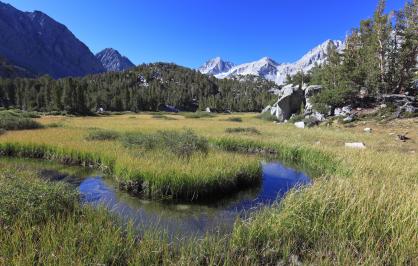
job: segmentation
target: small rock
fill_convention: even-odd
[[[405,142],[408,140],[410,140],[410,138],[406,136],[408,134],[406,133],[404,134],[398,134],[397,136],[400,141]]]
[[[354,121],[354,117],[352,116],[347,116],[347,117],[343,119],[343,121],[349,123],[347,122],[351,122]]]
[[[365,149],[366,147],[366,145],[364,143],[360,142],[356,142],[352,143],[345,143],[345,147],[350,148],[361,149]]]
[[[294,124],[297,128],[301,128],[301,129],[305,128],[305,123],[302,121],[298,122],[294,123]]]
[[[391,136],[395,135],[396,134],[392,132],[388,134],[390,135]]]
[[[372,131],[372,129],[370,128],[364,128],[364,132],[369,133],[373,132]]]
[[[387,104],[381,104],[380,107],[382,109],[387,108]]]

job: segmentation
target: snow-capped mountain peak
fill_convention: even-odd
[[[210,73],[218,78],[230,78],[242,75],[252,75],[264,77],[268,80],[273,81],[280,85],[284,84],[287,75],[294,75],[300,71],[307,72],[313,68],[316,64],[320,65],[325,63],[327,58],[327,49],[329,44],[333,43],[340,52],[344,49],[344,44],[342,41],[334,40],[328,40],[317,46],[304,55],[301,59],[293,63],[288,63],[280,64],[268,57],[264,57],[256,61],[234,66],[227,70],[218,72],[217,71]],[[203,67],[198,70],[204,74],[208,73]],[[218,58],[207,61],[207,65],[210,62],[214,64]]]
[[[202,66],[198,69],[202,74],[213,75],[217,75],[221,73],[229,71],[231,68],[235,66],[235,64],[227,61],[223,61],[221,57],[217,57],[208,61]]]

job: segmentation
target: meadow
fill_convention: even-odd
[[[381,122],[365,120],[349,124],[332,123],[309,129],[297,129],[291,124],[280,125],[259,119],[253,114],[213,115],[209,116],[158,114],[145,114],[93,117],[73,117],[47,116],[36,119],[44,127],[31,130],[8,131],[0,136],[0,152],[5,155],[48,159],[66,163],[90,165],[107,171],[123,184],[139,182],[147,197],[164,197],[188,199],[210,197],[218,193],[231,193],[242,185],[251,186],[260,176],[259,160],[265,156],[297,166],[310,173],[314,180],[313,185],[302,190],[289,193],[283,201],[259,211],[246,220],[237,220],[231,236],[211,235],[203,239],[185,240],[179,246],[172,243],[160,232],[143,232],[139,239],[131,229],[119,228],[113,217],[102,210],[93,210],[73,202],[71,193],[55,206],[45,205],[50,213],[34,220],[32,212],[7,219],[20,222],[0,223],[3,228],[0,247],[0,264],[35,260],[47,264],[65,263],[71,260],[76,263],[139,264],[198,264],[211,265],[299,263],[312,264],[416,265],[418,260],[418,208],[417,119],[396,120]],[[184,145],[193,152],[188,156],[180,156],[176,153],[178,146],[166,142],[169,148],[161,147],[145,148],[143,143],[156,143],[148,136],[162,134],[157,142],[164,141],[164,132],[184,132],[191,128],[195,136],[182,136]],[[10,176],[26,180],[38,180],[33,172],[13,166],[1,166],[1,182],[9,183]],[[53,193],[64,194],[62,185],[42,182],[33,188],[33,195],[42,194],[45,186]],[[364,142],[367,149],[359,150],[344,148],[344,142]],[[129,134],[140,135],[138,145],[127,145],[125,139]],[[411,140],[402,143],[395,135],[407,133]],[[363,132],[366,127],[373,128],[372,133]],[[207,141],[207,147],[201,143],[199,137]],[[13,191],[15,185],[2,187]],[[58,242],[58,234],[63,237],[63,242]],[[18,181],[23,186],[29,183]],[[38,223],[33,227],[32,220]]]

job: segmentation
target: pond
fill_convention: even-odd
[[[240,217],[244,218],[249,214],[280,199],[291,189],[311,184],[310,178],[305,174],[276,162],[262,163],[263,174],[262,183],[258,186],[222,199],[211,203],[199,204],[189,204],[171,203],[145,200],[130,195],[118,189],[117,183],[110,179],[97,175],[91,175],[80,177],[61,173],[57,170],[43,169],[39,171],[40,175],[45,178],[51,180],[68,182],[77,187],[84,203],[94,206],[103,206],[126,222],[131,220],[137,229],[150,229],[163,230],[172,236],[202,236],[207,233],[216,232],[221,234],[230,232],[236,219]]]

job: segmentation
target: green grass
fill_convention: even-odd
[[[62,183],[56,183],[44,182],[36,178],[33,173],[29,172],[15,174],[20,170],[13,171],[9,170],[0,172],[0,226],[9,226],[21,219],[26,220],[33,224],[44,222],[59,213],[68,212],[73,210],[78,200],[78,194],[73,190],[69,189],[69,186]]]
[[[102,130],[98,129],[100,130],[94,130],[90,132],[89,133],[86,138],[86,140],[91,141],[104,141],[115,140],[119,138],[120,136],[120,134],[118,132],[109,130]]]
[[[365,120],[354,122],[350,128],[334,123],[305,130],[296,130],[293,125],[277,125],[254,118],[254,114],[243,114],[242,127],[255,127],[262,132],[261,136],[253,134],[231,134],[224,132],[232,123],[219,119],[183,119],[180,115],[176,121],[162,121],[145,114],[132,121],[128,116],[91,118],[67,118],[64,128],[47,128],[39,130],[8,132],[0,137],[0,154],[5,155],[38,158],[98,167],[108,170],[119,182],[137,182],[153,197],[157,195],[191,196],[198,190],[201,197],[211,197],[239,190],[241,172],[244,181],[255,182],[254,177],[261,173],[257,161],[261,157],[247,154],[262,154],[305,170],[313,179],[313,185],[287,195],[284,201],[252,215],[249,220],[238,220],[231,235],[209,236],[202,240],[181,241],[177,245],[165,238],[163,232],[142,232],[140,238],[133,237],[104,212],[83,209],[80,216],[68,213],[46,222],[47,227],[27,226],[23,219],[0,231],[0,264],[13,265],[39,258],[52,264],[67,264],[71,261],[80,264],[107,264],[220,265],[266,265],[289,264],[296,259],[307,265],[418,265],[417,181],[418,171],[417,157],[418,145],[413,133],[418,128],[418,120],[414,119],[389,121],[383,125],[377,122]],[[198,135],[208,138],[209,150],[207,156],[197,151],[187,161],[171,152],[161,152],[160,148],[147,150],[140,147],[126,149],[119,141],[84,141],[89,129],[93,127],[125,133],[140,132],[148,135],[165,129],[179,132],[185,127],[191,127]],[[361,141],[368,147],[361,151],[344,148],[344,142]],[[396,133],[410,132],[411,140],[405,143],[396,140]],[[40,118],[43,124],[58,121],[62,118]],[[364,134],[364,127],[374,128],[372,134]],[[144,151],[136,156],[130,154],[133,150]],[[9,167],[0,167],[1,172]]]
[[[259,130],[253,127],[243,128],[244,127],[240,127],[236,128],[226,128],[225,131],[227,133],[235,133],[252,134],[259,135],[262,133]]]
[[[256,118],[258,118],[262,120],[269,121],[273,121],[271,122],[277,121],[277,117],[273,116],[270,112],[264,112],[264,113],[257,115]]]
[[[241,117],[230,117],[226,119],[225,120],[225,121],[236,122],[242,122],[243,121]]]
[[[216,117],[216,115],[212,113],[206,112],[195,112],[193,113],[182,113],[182,115],[186,118],[194,119],[205,118],[211,118]]]
[[[174,154],[184,158],[189,158],[193,153],[198,152],[205,154],[208,154],[209,147],[207,139],[199,136],[195,134],[192,130],[188,129],[181,132],[173,131],[159,131],[155,133],[148,134],[142,133],[133,133],[125,134],[122,139],[123,144],[127,147],[130,148],[140,147],[149,150],[155,149],[159,149],[163,152],[166,150]]]
[[[177,120],[176,118],[161,114],[156,114],[151,117],[155,119],[170,120]]]
[[[35,120],[31,119],[37,116],[35,114],[29,113],[18,112],[9,110],[5,111],[1,111],[0,114],[0,128],[1,128],[5,130],[14,130],[35,129],[42,128],[43,126]]]

